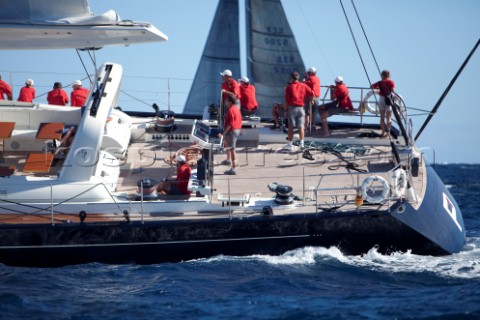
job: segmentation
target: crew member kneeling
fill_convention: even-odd
[[[177,172],[176,179],[172,180],[162,181],[157,188],[157,192],[160,194],[179,195],[189,195],[192,193],[188,189],[188,184],[191,173],[191,167],[186,163],[186,159],[184,155],[180,155],[176,157],[177,163]]]

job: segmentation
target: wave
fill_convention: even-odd
[[[218,256],[202,260],[208,263],[224,262],[233,260],[236,262],[242,262],[254,260],[272,265],[280,266],[284,265],[291,266],[296,266],[300,265],[309,266],[314,266],[331,263],[333,261],[345,266],[367,269],[371,271],[393,273],[413,273],[432,274],[439,277],[447,278],[480,280],[480,238],[467,238],[467,243],[463,251],[456,254],[445,256],[426,256],[413,254],[410,252],[396,252],[389,255],[380,254],[376,248],[370,249],[366,254],[355,256],[343,254],[338,247],[305,247],[289,251],[279,256],[263,255],[255,255],[244,257]]]

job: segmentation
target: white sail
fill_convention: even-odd
[[[290,27],[280,0],[246,0],[246,15],[247,59],[246,64],[248,76],[256,88],[257,100],[259,104],[257,115],[263,117],[271,117],[271,107],[273,102],[282,102],[284,98],[284,89],[292,71],[305,72],[305,68],[292,31]],[[184,109],[184,113],[195,114],[202,114],[204,107],[219,101],[221,82],[219,72],[225,69],[231,69],[234,77],[240,78],[240,60],[239,17],[238,0],[220,0],[215,15],[205,47]]]
[[[302,75],[306,70],[292,31],[290,27],[280,0],[246,0],[247,33],[247,73],[249,78],[256,87],[256,96],[259,106],[257,115],[263,117],[271,117],[271,107],[273,102],[283,102],[284,98],[284,89],[289,80],[291,72],[297,71]]]

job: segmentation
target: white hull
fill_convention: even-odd
[[[105,46],[120,45],[126,45],[149,42],[166,41],[168,37],[152,25],[138,23],[126,22],[121,24],[107,25],[48,25],[42,24],[38,25],[4,24],[0,24],[0,50],[23,50],[46,49],[59,49],[68,48],[85,49],[100,48]]]

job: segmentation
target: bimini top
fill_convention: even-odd
[[[128,20],[122,20],[115,11],[111,10],[101,15],[94,15],[90,10],[87,0],[64,0],[60,1],[40,0],[20,0],[14,1],[0,0],[0,39],[0,50],[45,49],[75,48],[79,49],[96,48],[112,45],[126,45],[149,42],[166,41],[168,37],[148,22],[139,22]]]

